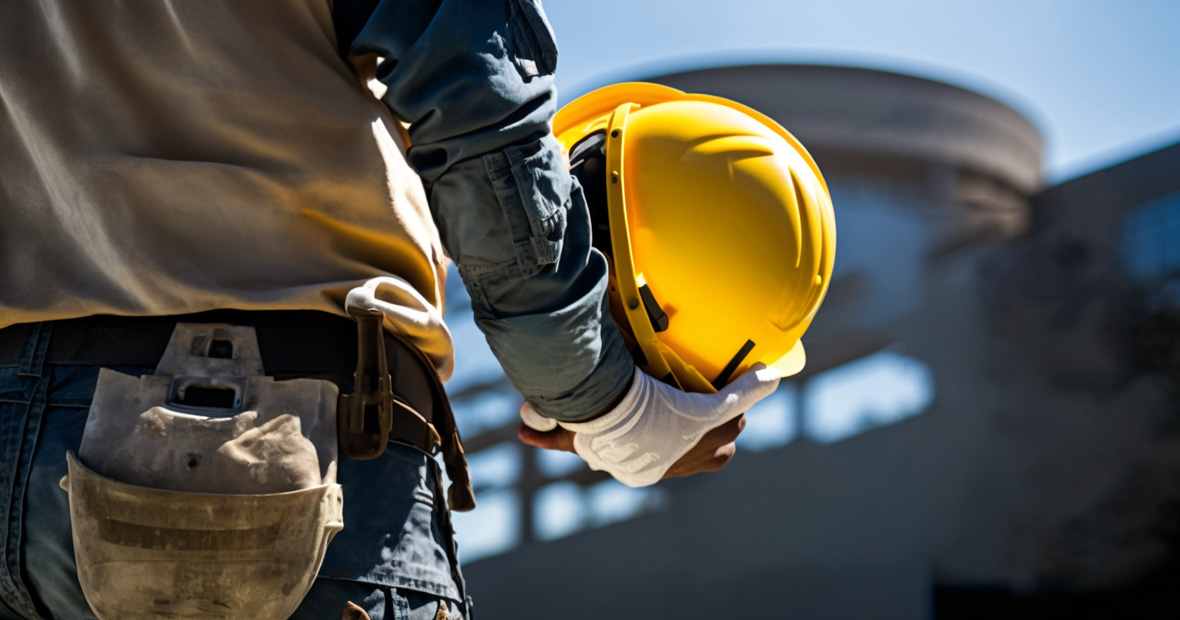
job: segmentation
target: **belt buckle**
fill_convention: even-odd
[[[354,377],[354,385],[352,394],[341,394],[338,401],[337,416],[338,441],[342,452],[346,457],[356,460],[368,460],[380,456],[385,450],[393,424],[394,403],[391,378],[388,371],[383,328],[384,315],[380,313],[360,311],[352,315],[358,326],[358,362]]]

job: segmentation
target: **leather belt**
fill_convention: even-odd
[[[221,323],[254,327],[265,372],[279,380],[323,372],[338,372],[351,384],[353,372],[358,370],[358,323],[352,319],[318,311],[262,311],[220,310],[186,315],[145,317],[93,316],[52,322],[45,362],[55,364],[155,367],[164,353],[176,323]],[[399,337],[379,329],[383,337],[384,361],[381,365],[389,378],[393,401],[392,425],[387,436],[414,445],[432,454],[442,450],[447,472],[453,483],[448,495],[453,510],[469,510],[475,506],[469,474],[454,418],[439,378],[423,353]],[[0,366],[18,365],[34,324],[21,324],[0,329]],[[360,388],[353,395],[343,394],[342,405],[365,386],[348,386]],[[351,453],[346,445],[342,452]],[[337,415],[345,414],[343,406]]]
[[[354,368],[356,360],[356,324],[349,318],[316,311],[259,311],[217,310],[185,315],[134,317],[100,315],[52,322],[52,334],[46,356],[46,363],[83,365],[155,367],[164,353],[176,323],[223,323],[255,327],[265,370],[271,376],[291,373],[337,371],[348,373]],[[18,362],[32,324],[18,324],[0,330],[0,365],[11,365]]]

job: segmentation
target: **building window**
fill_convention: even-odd
[[[486,491],[478,494],[478,509],[471,512],[457,512],[452,514],[455,530],[455,534],[464,562],[470,562],[509,551],[519,544],[521,518],[519,492],[509,489]]]
[[[522,447],[515,442],[502,442],[469,455],[467,459],[469,468],[472,474],[472,481],[478,491],[487,488],[500,489],[512,487],[520,480],[522,466],[521,459],[521,451]]]
[[[534,535],[538,540],[547,541],[570,535],[585,528],[588,511],[581,486],[572,482],[557,482],[542,488],[535,495],[533,504],[534,516]]]
[[[581,457],[574,453],[562,451],[548,450],[533,448],[538,468],[543,475],[552,478],[559,478],[567,476],[587,467],[586,463]]]
[[[784,446],[797,436],[797,417],[796,413],[797,391],[794,385],[784,381],[772,395],[754,405],[745,415],[747,423],[745,429],[738,437],[736,442],[739,449],[743,451],[759,452]]]
[[[895,423],[924,411],[932,403],[934,392],[932,374],[927,366],[919,360],[885,350],[817,375],[806,383],[803,395],[804,431],[807,436],[824,444],[842,440],[871,429]]]
[[[570,482],[555,482],[544,487],[536,493],[533,504],[534,516],[534,536],[541,541],[552,540],[573,534],[589,527],[599,527],[628,520],[645,513],[658,509],[664,502],[663,490],[651,487],[637,488],[628,487],[611,478],[586,487]]]
[[[1180,272],[1180,192],[1174,192],[1128,210],[1125,216],[1123,243],[1124,264],[1131,275],[1141,280],[1158,281]]]
[[[479,451],[468,456],[468,462],[476,492],[478,509],[472,512],[457,512],[452,515],[455,525],[457,540],[462,549],[463,560],[467,562],[505,552],[517,546],[521,540],[520,524],[521,520],[519,491],[515,488],[521,476],[521,447],[514,443],[505,442]],[[444,488],[451,484],[444,471]]]

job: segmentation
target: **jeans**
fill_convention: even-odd
[[[94,618],[84,598],[76,575],[67,493],[58,486],[66,471],[65,452],[78,450],[100,367],[44,363],[53,325],[46,323],[31,331],[17,364],[0,367],[0,543],[0,620],[58,618],[73,620]],[[437,619],[440,606],[446,604],[446,618],[471,618],[465,593],[436,460],[414,447],[392,441],[383,456],[370,461],[340,460],[338,480],[344,486],[344,530],[332,541],[318,578],[293,619],[340,618],[345,602],[352,601],[368,611],[372,619]],[[334,380],[344,390],[350,389],[351,375],[342,369],[328,369],[311,377]],[[131,375],[151,374],[155,368],[122,366],[112,369]]]

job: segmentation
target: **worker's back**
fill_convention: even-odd
[[[0,22],[0,194],[0,325],[101,314],[156,315],[191,313],[219,307],[250,309],[318,308],[340,314],[345,293],[366,279],[391,274],[405,278],[430,305],[441,305],[441,249],[419,179],[405,162],[402,131],[385,106],[368,92],[338,52],[329,1],[319,0],[107,3],[47,0],[12,4]]]

